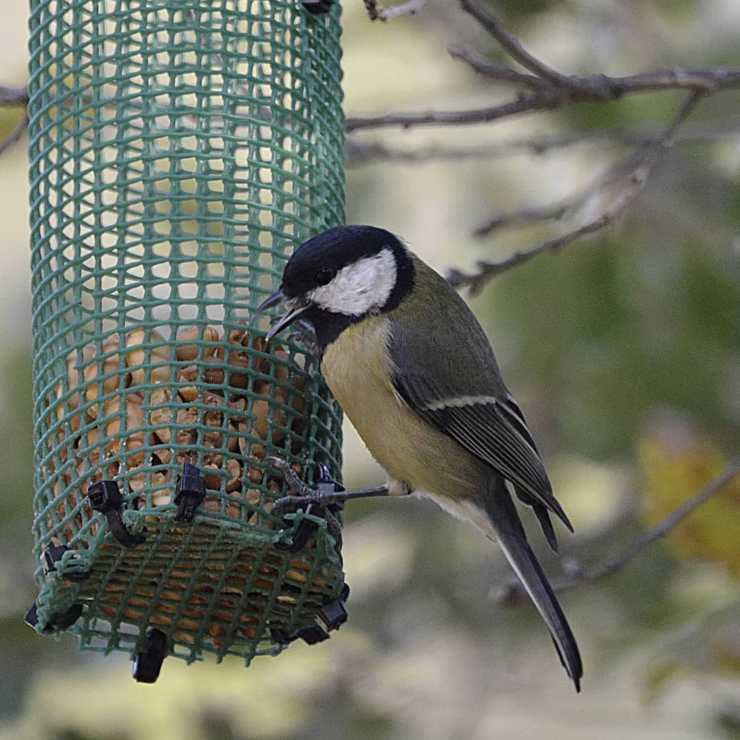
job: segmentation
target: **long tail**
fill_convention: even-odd
[[[582,662],[577,644],[566,618],[552,589],[528,542],[519,516],[503,479],[497,477],[487,494],[485,504],[499,543],[505,555],[546,624],[550,632],[562,663],[568,675],[574,683],[576,690],[580,692],[580,680],[583,674]]]

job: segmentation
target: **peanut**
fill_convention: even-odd
[[[147,369],[143,366],[146,362],[148,353],[150,362],[153,366],[150,370],[150,383],[165,383],[169,381],[171,376],[171,369],[169,365],[170,357],[170,350],[161,334],[153,328],[148,338],[144,329],[136,329],[128,334],[126,338],[126,363],[130,370],[131,385],[140,385],[147,381]],[[146,349],[142,346],[145,343],[155,343],[153,347]]]

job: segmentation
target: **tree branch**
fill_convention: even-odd
[[[454,287],[468,287],[472,296],[480,293],[487,282],[495,276],[501,273],[525,263],[544,253],[558,251],[573,242],[606,228],[626,207],[628,199],[623,199],[619,204],[618,208],[603,213],[598,217],[579,227],[559,236],[544,241],[532,248],[522,251],[516,252],[506,259],[496,262],[478,261],[478,271],[474,273],[466,273],[454,268],[448,272],[448,280]]]
[[[608,128],[598,131],[552,136],[536,136],[468,147],[462,146],[453,147],[433,145],[412,150],[391,147],[380,141],[367,141],[359,136],[349,137],[346,142],[346,157],[348,167],[378,161],[409,163],[423,163],[429,161],[449,161],[458,162],[470,159],[497,158],[526,154],[538,156],[575,147],[599,145],[604,146],[644,146],[653,143],[663,133],[655,128],[634,129]],[[675,142],[676,145],[709,142],[737,135],[740,131],[740,117],[691,127],[683,127]]]
[[[655,542],[668,534],[697,509],[723,490],[740,475],[740,457],[731,462],[722,474],[681,505],[656,526],[645,531],[620,552],[598,564],[589,568],[584,568],[577,565],[571,566],[570,571],[565,577],[552,583],[554,591],[562,591],[612,575],[620,570],[642,553]],[[526,593],[518,582],[510,582],[496,597],[497,602],[513,601]]]
[[[448,280],[456,287],[468,286],[473,294],[479,292],[490,279],[504,271],[511,269],[547,252],[555,252],[584,237],[604,229],[620,216],[642,191],[645,183],[663,154],[673,145],[678,130],[705,95],[704,91],[694,91],[688,95],[675,116],[658,139],[641,148],[600,180],[596,190],[618,184],[619,189],[609,206],[599,215],[580,226],[523,251],[516,252],[506,259],[499,261],[479,261],[475,272],[467,273],[454,269],[448,273]],[[586,192],[552,207],[549,213],[563,215],[570,208],[585,200],[590,193]],[[500,215],[478,228],[475,233],[479,236],[489,233],[501,220]],[[547,209],[539,209],[539,214],[548,213]],[[622,174],[618,178],[613,174],[622,170]]]
[[[671,68],[622,77],[610,77],[603,75],[570,78],[575,84],[569,88],[543,87],[540,92],[523,95],[517,99],[504,104],[471,110],[429,111],[406,113],[390,113],[377,116],[347,117],[345,127],[347,132],[394,126],[406,127],[430,125],[469,125],[494,121],[537,111],[557,109],[584,102],[602,102],[619,99],[627,95],[659,91],[680,90],[684,89],[708,92],[740,87],[740,68],[717,68],[693,69]]]
[[[23,106],[27,106],[28,102],[28,93],[26,87],[13,87],[4,85],[0,85],[0,107]],[[22,137],[28,126],[29,121],[27,111],[24,111],[22,118],[14,128],[4,139],[0,140],[0,156]]]
[[[0,85],[0,106],[28,105],[28,93],[26,87],[13,87],[4,85]]]
[[[544,92],[540,94],[524,96],[504,104],[475,109],[450,111],[427,111],[412,113],[391,113],[378,116],[356,117],[348,117],[345,122],[345,131],[350,133],[356,130],[396,126],[407,128],[423,125],[467,125],[493,121],[539,110],[555,109],[563,104],[561,94],[554,92]]]
[[[0,156],[15,143],[21,139],[27,128],[29,121],[27,113],[25,111],[23,116],[19,122],[6,138],[0,141]]]
[[[573,210],[580,204],[586,201],[592,192],[590,188],[583,192],[565,200],[544,206],[526,207],[506,213],[495,215],[477,227],[474,232],[475,236],[480,237],[489,234],[495,230],[505,227],[522,226],[544,221],[557,221],[565,217],[568,212]]]
[[[412,113],[391,113],[378,116],[347,117],[345,127],[347,132],[368,129],[395,126],[408,127],[428,125],[468,125],[492,121],[542,110],[550,110],[584,102],[600,102],[618,99],[626,95],[657,91],[685,89],[708,92],[740,87],[740,68],[711,68],[690,70],[675,68],[618,78],[597,75],[590,77],[571,78],[578,81],[579,86],[565,90],[542,88],[542,92],[524,96],[504,104],[472,110],[440,111],[427,111]]]
[[[430,125],[469,125],[494,121],[536,111],[557,109],[579,103],[613,101],[629,95],[651,92],[683,89],[708,92],[740,87],[740,67],[726,67],[690,69],[680,67],[654,70],[626,76],[588,75],[565,75],[533,56],[503,25],[501,21],[475,0],[460,0],[463,9],[474,17],[493,36],[512,58],[533,74],[520,73],[504,65],[498,65],[463,47],[454,46],[449,50],[453,57],[466,61],[475,71],[501,82],[516,84],[527,91],[514,100],[494,106],[469,110],[392,113],[376,116],[361,116],[347,117],[346,132],[394,126],[408,127]],[[404,3],[387,11],[378,10],[377,2],[365,0],[369,12],[388,14],[413,3]]]
[[[527,51],[518,39],[506,30],[500,20],[481,5],[473,0],[461,0],[461,5],[463,9],[477,20],[484,29],[490,33],[509,54],[517,62],[540,78],[558,87],[569,88],[573,85],[572,79],[556,70],[535,57]]]
[[[541,90],[549,84],[538,76],[516,71],[510,67],[492,62],[473,49],[466,46],[456,45],[448,45],[447,50],[451,57],[465,62],[477,73],[494,80]]]

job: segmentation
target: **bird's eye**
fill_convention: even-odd
[[[331,282],[333,275],[332,271],[328,268],[321,268],[316,274],[315,278],[316,284],[320,286],[324,286]]]

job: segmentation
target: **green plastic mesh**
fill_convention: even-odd
[[[316,357],[294,336],[268,346],[263,338],[269,320],[253,310],[277,285],[292,248],[313,233],[343,222],[343,176],[339,4],[327,15],[310,16],[296,0],[31,0],[30,122],[35,459],[34,532],[37,558],[52,546],[70,548],[52,571],[37,570],[39,632],[72,604],[82,604],[83,614],[72,627],[83,649],[137,651],[152,625],[168,634],[172,653],[193,661],[207,652],[245,656],[280,652],[271,631],[291,632],[312,622],[321,604],[338,596],[343,584],[338,521],[331,515],[293,514],[291,526],[271,512],[272,501],[287,491],[282,476],[264,461],[271,454],[288,460],[310,482],[320,462],[339,475],[341,460],[341,413],[320,377]],[[92,482],[113,479],[120,483],[127,529],[146,537],[136,548],[121,547],[85,497]],[[175,521],[174,489],[186,461],[204,472],[207,495],[192,525]],[[317,525],[316,535],[296,554],[285,549],[305,516]]]

